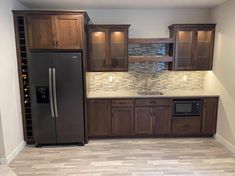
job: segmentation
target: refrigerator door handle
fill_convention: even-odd
[[[53,119],[55,116],[54,106],[53,103],[54,105],[53,101],[53,97],[52,82],[52,70],[53,69],[49,68],[49,89],[50,103],[51,115]]]
[[[58,113],[57,100],[56,84],[56,72],[55,68],[52,69],[53,75],[53,89],[54,97],[53,95],[54,101],[55,113],[55,117],[58,117]]]

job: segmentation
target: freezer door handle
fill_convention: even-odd
[[[58,112],[57,99],[56,84],[56,69],[54,68],[52,69],[53,75],[53,89],[54,97],[53,95],[54,101],[55,113],[55,117],[58,117]]]
[[[54,106],[53,103],[54,105],[53,101],[53,97],[52,82],[52,70],[53,69],[49,68],[49,89],[50,103],[51,115],[53,119],[55,116]]]

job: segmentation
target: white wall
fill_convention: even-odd
[[[16,55],[15,42],[13,22],[12,9],[20,9],[25,8],[14,0],[0,0],[0,32],[1,36],[0,45],[0,51],[1,55],[0,60],[0,105],[1,116],[0,118],[1,122],[0,125],[2,125],[0,132],[0,142],[4,144],[4,150],[5,151],[1,151],[1,157],[9,161],[17,150],[19,146],[22,146],[23,142],[22,121],[20,103],[19,89],[17,71],[17,62]],[[1,150],[3,150],[3,147],[0,147]]]
[[[0,165],[1,163],[1,158],[5,157],[4,142],[3,137],[3,133],[1,119],[1,111],[0,113]]]
[[[234,50],[235,42],[235,31],[234,33],[235,25],[235,0],[230,0],[222,5],[212,10],[211,14],[212,22],[217,23],[216,34],[216,41],[215,46],[214,59],[213,72],[209,72],[206,77],[205,81],[205,88],[211,90],[215,90],[221,95],[220,99],[218,117],[217,133],[217,137],[223,142],[235,151],[235,77],[234,79],[235,71],[235,48]]]
[[[136,10],[130,9],[121,10],[119,9],[109,9],[111,10],[103,9],[88,9],[87,11],[93,23],[98,24],[131,24],[130,33],[130,37],[156,38],[160,38],[169,37],[169,33],[168,26],[172,24],[179,23],[207,23],[209,20],[209,10],[205,9],[154,9],[156,10],[150,9],[134,9]]]

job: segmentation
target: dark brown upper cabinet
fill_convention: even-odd
[[[28,32],[29,48],[32,49],[84,49],[84,23],[86,23],[82,14],[57,14],[39,13],[27,14],[27,26]]]
[[[174,38],[175,43],[174,48],[174,60],[172,64],[170,64],[170,70],[177,70],[182,71],[186,70],[191,71],[195,71],[212,70],[213,58],[214,39],[215,33],[215,24],[177,24],[169,26],[170,32],[170,37]]]
[[[88,70],[91,71],[128,71],[128,34],[129,26],[131,25],[90,25],[88,26],[89,34],[89,57]]]
[[[32,16],[28,16],[27,20],[28,32],[29,42],[29,46],[31,49],[44,48],[54,48],[55,45],[54,44],[52,32],[52,27],[51,16],[47,15],[30,15]]]

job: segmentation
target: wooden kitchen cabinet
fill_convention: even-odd
[[[141,137],[150,136],[154,137],[161,136],[178,136],[182,137],[201,136],[212,136],[216,131],[217,115],[218,97],[204,97],[202,103],[202,112],[197,116],[177,116],[173,117],[172,108],[172,98],[150,98],[128,99],[106,99],[88,100],[88,127],[89,137],[108,137],[106,138],[115,137]],[[192,98],[190,97],[186,97],[185,100]]]
[[[111,114],[111,135],[114,136],[130,136],[133,134],[134,118],[134,100],[132,99],[113,99],[115,100],[111,100],[111,107],[112,105]]]
[[[30,49],[53,49],[55,45],[55,42],[53,38],[52,25],[52,20],[50,15],[46,15],[40,14],[42,15],[32,15],[27,17],[28,36],[29,40],[29,45]]]
[[[218,98],[216,97],[214,98],[204,98],[203,101],[203,107],[202,124],[202,134],[205,135],[214,135],[216,132],[217,119],[218,103]]]
[[[89,59],[88,70],[91,71],[127,71],[128,69],[128,30],[130,25],[90,25],[88,26],[89,36]]]
[[[66,14],[42,13],[37,13],[36,12],[27,15],[27,26],[29,45],[29,49],[84,49],[84,26],[87,21],[83,14]]]
[[[153,134],[156,135],[169,135],[171,132],[171,106],[167,107],[160,107],[154,108],[153,121]]]
[[[212,70],[213,58],[214,39],[215,35],[215,24],[177,24],[169,26],[170,32],[170,37],[174,38],[175,42],[174,51],[174,59],[173,64],[170,64],[170,69],[175,70],[187,70],[191,71],[202,70]]]
[[[116,136],[129,136],[133,134],[134,115],[134,111],[132,107],[114,107],[112,108],[111,117],[111,135]]]
[[[110,132],[110,105],[109,100],[89,100],[88,103],[88,136],[91,137],[105,136],[109,136]]]
[[[135,112],[135,133],[138,134],[142,134],[163,135],[169,135],[171,132],[171,99],[139,99],[135,101],[135,107],[136,105]]]
[[[201,134],[201,117],[174,117],[176,118],[172,118],[172,135],[175,136],[200,136]]]
[[[152,125],[153,113],[153,109],[150,107],[136,107],[135,110],[135,134],[150,134],[148,135],[152,134]]]
[[[56,48],[61,49],[83,49],[83,38],[86,36],[83,36],[84,25],[83,20],[83,15],[56,15],[58,16],[54,16],[52,22],[53,22],[55,41],[56,39]]]

